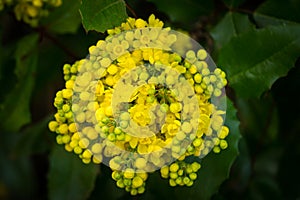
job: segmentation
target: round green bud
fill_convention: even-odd
[[[220,140],[220,144],[219,144],[221,149],[226,149],[228,146],[228,144],[226,140]]]
[[[112,174],[112,178],[117,181],[118,180],[122,177],[119,171],[113,171]]]
[[[190,182],[190,178],[186,177],[184,177],[183,180],[182,180],[185,185],[186,185]]]
[[[160,105],[160,110],[164,113],[168,112],[169,108],[168,104],[164,103]]]
[[[168,178],[169,172],[169,166],[163,166],[160,170],[160,171],[162,178]]]
[[[203,76],[206,76],[210,74],[210,70],[207,68],[203,68],[201,72]]]
[[[191,180],[185,185],[189,187],[193,185],[194,182]]]
[[[201,138],[197,138],[193,141],[193,145],[196,147],[197,147],[201,145],[203,140]]]
[[[183,169],[179,169],[177,172],[178,175],[181,176],[184,174],[184,170]]]
[[[217,97],[221,96],[222,95],[222,91],[218,88],[215,88],[214,92],[213,93],[214,96]]]
[[[192,180],[196,180],[197,178],[197,173],[194,172],[189,174],[189,178]]]
[[[57,134],[56,139],[57,144],[63,144],[62,137],[62,135],[58,135]]]
[[[74,149],[74,153],[79,154],[83,153],[82,152],[82,148],[78,146],[77,145]]]
[[[186,58],[189,59],[194,59],[196,56],[195,52],[192,50],[190,50],[186,52]]]
[[[130,194],[133,196],[137,195],[138,193],[137,189],[133,188],[132,190],[131,188]]]
[[[173,187],[177,185],[174,179],[169,179],[169,185]]]
[[[205,60],[207,57],[207,53],[204,49],[200,49],[199,51],[198,49],[197,56],[200,60]]]
[[[213,149],[213,152],[216,153],[220,153],[221,150],[219,146],[215,146]]]
[[[185,170],[187,174],[189,174],[193,172],[193,170],[192,166],[188,165]]]
[[[183,177],[177,177],[175,180],[175,181],[177,185],[181,185],[183,181],[182,178]]]
[[[128,178],[124,178],[123,181],[125,186],[131,186],[132,182],[131,177],[130,179]],[[124,177],[125,177],[125,176],[124,175]]]
[[[117,181],[116,185],[120,188],[124,188],[125,187],[124,183],[122,179],[121,179],[117,180]]]
[[[201,167],[201,165],[197,162],[193,162],[191,165],[192,170],[193,172],[197,172]]]
[[[114,142],[116,138],[115,135],[116,134],[110,133],[107,137],[108,140],[112,142]]]
[[[138,194],[141,194],[145,192],[145,187],[139,187],[138,189],[137,187]]]
[[[153,103],[155,101],[155,97],[153,96],[147,96],[146,101],[148,103]]]
[[[171,172],[170,171],[169,176],[171,179],[176,179],[178,176],[179,175],[175,172]]]

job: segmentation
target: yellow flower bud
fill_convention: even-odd
[[[144,181],[143,180],[140,176],[135,176],[132,181],[132,186],[133,188],[137,188],[141,186],[142,186]]]
[[[65,150],[69,152],[72,152],[73,149],[71,148],[69,144],[65,144]]]
[[[91,149],[93,153],[97,154],[101,152],[102,151],[102,147],[101,144],[97,143],[95,143],[92,147],[92,149]]]
[[[133,178],[135,174],[133,169],[131,168],[127,168],[124,172],[124,177],[128,179],[132,179]]]
[[[220,144],[219,144],[221,149],[226,149],[228,146],[228,144],[226,140],[220,140]]]
[[[135,23],[136,28],[145,28],[143,27],[147,26],[147,24],[144,20],[140,19],[137,19]]]
[[[68,135],[64,135],[62,138],[62,142],[66,144],[69,143],[70,140],[70,136]]]
[[[179,167],[178,163],[172,163],[170,166],[170,172],[177,172],[179,168]]]
[[[58,121],[50,121],[48,125],[49,130],[53,132],[55,132],[57,127],[59,126],[57,122]]]
[[[218,132],[218,136],[221,140],[222,139],[226,138],[229,132],[229,130],[227,126],[222,126],[221,131]]]
[[[38,9],[36,7],[28,5],[27,8],[27,13],[29,16],[34,18],[35,17],[38,15]]]
[[[43,4],[42,0],[32,0],[32,4],[37,7],[42,7]]]
[[[168,178],[169,172],[169,166],[163,166],[160,170],[160,171],[162,178]]]
[[[201,167],[201,165],[197,162],[193,162],[191,165],[192,170],[193,172],[197,172]]]
[[[70,145],[70,147],[74,149],[74,148],[78,146],[78,141],[76,140],[72,140],[69,145]]]
[[[172,113],[176,113],[181,111],[182,107],[181,103],[177,102],[173,103],[171,103],[170,106],[170,110]]]
[[[173,187],[177,185],[175,181],[176,180],[170,179],[169,180],[169,185]]]
[[[77,132],[76,124],[75,123],[71,123],[71,125],[70,123],[68,128],[71,133],[73,133]]]
[[[68,99],[70,99],[72,97],[73,93],[74,92],[70,89],[64,89],[63,88],[62,93],[63,98]]]
[[[79,143],[79,147],[83,148],[87,148],[89,145],[89,140],[86,138],[82,138],[81,140],[80,138],[78,145]]]
[[[93,163],[98,164],[100,164],[101,163],[103,158],[102,159],[102,154],[96,154],[98,155],[93,155]]]
[[[91,160],[90,158],[82,158],[82,162],[85,164],[89,164]]]
[[[116,64],[111,64],[107,69],[108,73],[112,75],[115,75],[118,71],[118,66],[114,65]]]
[[[92,155],[92,152],[90,150],[86,149],[82,154],[82,157],[86,159],[90,159]]]
[[[221,150],[219,146],[215,146],[213,149],[213,152],[216,153],[220,153]]]
[[[193,141],[193,145],[196,147],[197,147],[201,145],[203,140],[201,138],[197,138]]]
[[[81,154],[82,152],[82,148],[81,148],[78,146],[77,145],[74,149],[74,152],[77,154]]]
[[[68,80],[67,82],[66,80],[65,87],[68,89],[73,89],[74,85],[74,80]]]
[[[207,57],[207,53],[204,49],[200,49],[199,51],[198,49],[197,56],[200,60],[205,60]]]
[[[59,129],[57,129],[59,133],[63,134],[67,134],[68,132],[68,125],[66,124],[62,124],[57,128]]]

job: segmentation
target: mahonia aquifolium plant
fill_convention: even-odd
[[[16,17],[18,21],[23,21],[33,27],[37,26],[40,18],[48,16],[49,10],[53,8],[58,7],[62,4],[62,0],[0,0],[0,11],[4,9],[5,7],[12,8],[13,8]]]
[[[89,57],[78,61],[71,65],[66,63],[63,68],[65,83],[65,88],[57,92],[54,103],[57,110],[54,121],[49,122],[49,129],[57,134],[56,139],[57,143],[64,145],[65,149],[78,155],[84,163],[107,164],[112,170],[112,176],[118,187],[123,188],[132,195],[142,194],[145,190],[145,184],[149,173],[159,169],[162,178],[169,179],[169,186],[191,186],[197,178],[197,173],[201,167],[200,160],[211,151],[218,153],[227,148],[228,144],[226,138],[229,132],[228,127],[224,126],[225,110],[224,105],[225,93],[224,88],[227,82],[225,73],[220,69],[215,67],[211,59],[203,48],[195,43],[187,36],[167,28],[163,28],[163,22],[151,15],[148,20],[128,18],[121,26],[107,31],[108,35],[105,40],[101,40],[89,48]]]

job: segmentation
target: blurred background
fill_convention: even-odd
[[[126,4],[128,16],[146,19],[153,13],[167,25],[190,34],[196,40],[208,51],[216,63],[228,74],[229,84],[226,91],[237,110],[237,116],[240,121],[239,129],[242,136],[238,146],[240,153],[235,160],[230,170],[229,176],[212,195],[210,199],[300,199],[300,99],[299,95],[300,79],[300,31],[300,0],[216,0],[212,1],[194,0],[169,1],[165,0],[127,0]],[[60,175],[54,171],[49,172],[53,163],[51,156],[52,149],[56,148],[55,135],[48,130],[48,123],[56,112],[53,103],[56,92],[64,87],[62,65],[87,57],[88,48],[106,35],[95,31],[86,32],[82,25],[79,11],[80,1],[63,0],[61,8],[49,8],[49,16],[40,19],[39,24],[33,27],[22,20],[17,20],[14,9],[7,5],[0,12],[0,159],[0,199],[55,199],[49,188],[49,184],[57,184],[57,188],[65,184],[72,188],[81,181],[72,179],[49,182],[49,176]],[[145,197],[132,197],[116,188],[110,177],[110,170],[105,166],[100,166],[100,173],[94,179],[94,184],[81,196],[64,196],[68,199],[161,199],[161,196],[150,189]],[[249,60],[259,57],[260,52],[270,52],[276,45],[284,45],[274,52],[280,58],[261,57],[265,62],[261,67],[257,85],[245,82],[243,88],[229,79],[234,72],[234,67],[244,69],[246,64],[238,59],[249,56]],[[166,195],[172,196],[173,189],[164,182],[160,183],[166,187]],[[289,26],[295,26],[298,32],[289,32]],[[242,36],[253,30],[253,38]],[[259,89],[269,78],[271,84]],[[268,71],[274,71],[276,75],[270,78]],[[34,40],[38,40],[38,47],[32,47]],[[82,164],[75,155],[74,163]],[[261,36],[259,30],[271,34]],[[62,163],[61,168],[73,167]],[[0,0],[0,5],[5,4],[6,0]],[[251,50],[242,52],[250,46]],[[229,68],[226,64],[233,64]]]

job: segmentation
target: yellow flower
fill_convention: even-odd
[[[147,22],[141,19],[137,19],[135,22],[135,27],[138,28],[143,28],[147,26]]]
[[[216,154],[230,146],[225,139],[229,132],[229,128],[223,125],[225,112],[217,109],[219,105],[214,105],[212,95],[219,98],[223,93],[222,89],[227,83],[225,73],[218,68],[211,72],[206,51],[202,49],[197,51],[185,49],[191,42],[183,39],[169,28],[163,28],[163,23],[152,14],[147,21],[130,18],[120,26],[107,31],[109,35],[105,40],[100,40],[94,45],[89,48],[90,57],[76,62],[72,65],[66,64],[63,68],[65,82],[65,88],[58,92],[54,101],[54,105],[57,109],[54,121],[49,122],[49,129],[57,134],[56,140],[58,144],[63,144],[67,151],[72,151],[80,157],[84,163],[92,162],[96,164],[109,161],[108,165],[115,171],[112,176],[117,182],[117,186],[124,188],[133,195],[144,192],[147,175],[144,171],[153,171],[177,159],[176,163],[161,169],[162,178],[170,178],[170,186],[181,185],[191,186],[197,177],[196,171],[200,168],[200,164],[190,164],[183,162],[187,156],[196,156],[203,157],[212,149]],[[175,48],[175,54],[169,51],[181,42],[186,43],[179,54]],[[192,99],[199,102],[195,104],[191,103]],[[188,90],[191,86],[193,90]]]
[[[163,25],[163,22],[158,19],[155,19],[155,15],[153,14],[152,13],[148,19],[149,27],[163,27],[164,23]]]
[[[104,91],[104,86],[102,81],[100,80],[99,79],[97,86],[96,85],[95,96],[97,96],[98,97],[103,95]]]
[[[151,119],[147,111],[149,110],[144,106],[142,105],[140,106],[135,106],[129,110],[130,113],[133,120],[137,123],[142,126],[145,126],[149,124],[151,120]]]

